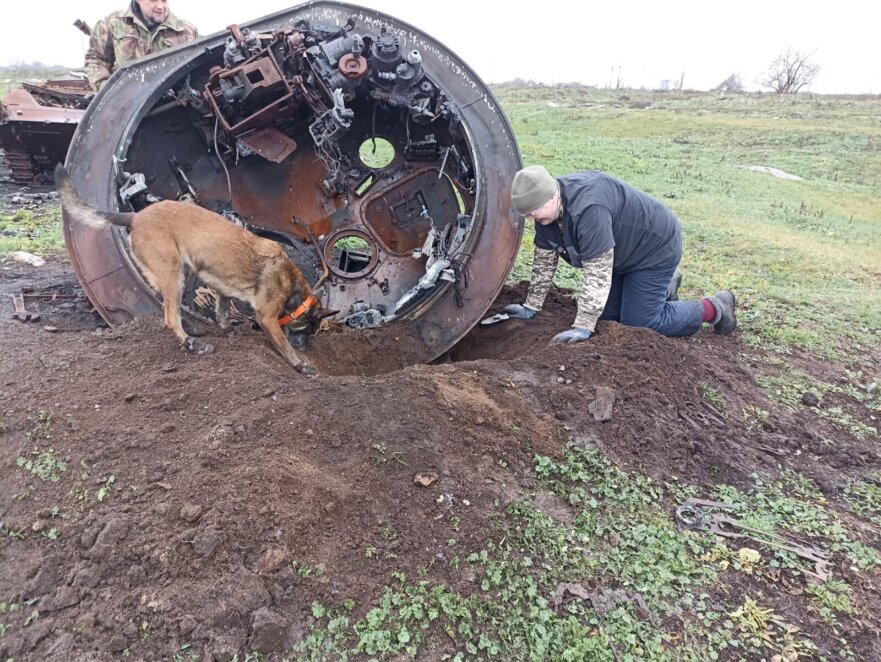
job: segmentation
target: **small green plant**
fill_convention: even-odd
[[[24,469],[41,480],[49,482],[56,482],[60,479],[60,475],[67,470],[67,462],[61,458],[58,452],[51,448],[44,451],[35,448],[29,455],[19,456],[16,462],[17,466]]]
[[[110,475],[99,479],[96,481],[99,486],[96,492],[95,496],[98,502],[102,502],[110,493],[113,485],[116,479],[114,475]]]
[[[834,579],[807,587],[807,593],[814,597],[819,616],[828,623],[833,624],[837,623],[837,613],[850,614],[854,612],[850,599],[850,587],[843,581]]]
[[[805,653],[814,648],[808,641],[799,641],[796,636],[799,631],[797,627],[791,625],[769,608],[761,608],[751,596],[746,596],[742,605],[728,615],[739,634],[747,640],[753,646],[757,648],[764,647],[784,653],[795,653],[797,658],[799,653]]]
[[[190,650],[193,645],[188,643],[181,646],[175,653],[173,658],[174,662],[199,662],[199,655],[194,651]]]
[[[17,530],[9,529],[4,525],[0,525],[0,534],[14,540],[23,540],[25,536],[23,530]]]
[[[699,385],[701,396],[707,403],[717,408],[722,408],[724,405],[724,400],[719,390],[706,381],[701,381]]]
[[[390,461],[394,461],[399,463],[404,466],[409,466],[402,458],[402,453],[397,451],[389,451],[385,445],[380,442],[376,442],[370,447],[378,454],[372,458],[372,462],[376,465],[385,464]]]

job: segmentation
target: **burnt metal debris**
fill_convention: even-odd
[[[771,548],[793,553],[813,564],[813,570],[802,569],[803,573],[818,581],[826,581],[830,576],[832,568],[828,553],[824,550],[809,543],[785,537],[766,531],[750,527],[743,522],[723,513],[736,510],[738,505],[690,497],[675,510],[675,517],[680,530],[689,529],[709,532],[722,537],[733,539],[747,539]],[[724,512],[712,512],[717,509]]]
[[[10,92],[0,104],[0,146],[4,149],[13,182],[21,184],[30,184],[40,180],[50,178],[49,172],[64,159],[78,123],[84,114],[92,93],[85,76],[72,72],[64,76],[39,83],[25,83]]]
[[[326,273],[321,295],[323,306],[340,311],[336,318],[350,328],[378,328],[401,323],[425,344],[422,360],[431,360],[446,351],[479,320],[501,288],[515,260],[524,221],[510,208],[510,180],[522,163],[511,127],[490,91],[464,62],[428,35],[389,16],[339,2],[311,2],[122,66],[99,92],[80,123],[66,162],[72,177],[87,203],[104,209],[137,210],[161,198],[195,202],[256,233],[277,240],[313,282]],[[64,222],[65,235],[74,268],[94,306],[110,325],[159,311],[158,301],[131,261],[124,230],[98,230]],[[190,281],[184,303],[194,315],[211,315],[196,294],[202,284]]]

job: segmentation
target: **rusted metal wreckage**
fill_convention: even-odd
[[[78,123],[84,114],[93,94],[84,72],[69,72],[63,76],[37,83],[24,83],[18,88],[11,91],[0,103],[0,145],[4,150],[13,182],[20,184],[30,184],[44,179],[48,181],[56,164],[64,160]],[[91,34],[91,29],[81,20],[77,19],[73,25],[87,36]]]
[[[336,2],[310,2],[129,64],[116,71],[86,111],[66,159],[71,175],[86,201],[104,209],[139,209],[157,199],[188,200],[217,212],[259,234],[278,240],[314,283],[322,272],[329,275],[321,292],[324,306],[340,311],[337,319],[353,328],[403,326],[425,346],[420,360],[431,360],[446,351],[479,320],[501,288],[515,258],[524,222],[510,208],[510,180],[522,163],[513,132],[492,93],[466,64],[430,36],[392,17],[368,9]],[[97,231],[65,220],[64,230],[74,268],[95,307],[111,325],[159,311],[158,301],[131,261],[124,230]],[[199,282],[189,282],[184,303],[194,315],[211,315],[199,305]],[[376,162],[375,144],[385,145],[385,162]]]
[[[61,77],[38,83],[24,83],[18,88],[11,91],[0,104],[0,145],[4,149],[13,181],[20,184],[34,183],[64,159],[78,123],[84,114],[91,97],[91,90],[85,77],[72,73]]]

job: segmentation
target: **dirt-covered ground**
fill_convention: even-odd
[[[406,365],[406,347],[380,342],[369,333],[320,335],[307,353],[325,374],[309,379],[288,368],[258,332],[246,330],[231,339],[205,328],[216,352],[202,358],[185,353],[157,318],[143,319],[109,330],[94,313],[65,261],[59,259],[39,268],[6,263],[0,266],[2,384],[0,442],[0,601],[16,597],[22,606],[0,643],[3,660],[111,660],[126,651],[135,659],[167,659],[185,643],[205,659],[229,659],[236,652],[258,650],[273,658],[303,637],[313,622],[310,604],[352,598],[357,605],[372,603],[394,569],[412,574],[448,553],[449,524],[443,517],[452,500],[468,500],[471,516],[461,522],[459,546],[480,546],[489,516],[530,491],[534,454],[556,456],[569,438],[595,446],[623,467],[666,481],[672,476],[695,485],[748,485],[752,473],[783,465],[800,470],[832,496],[853,476],[867,476],[881,467],[876,441],[859,441],[818,417],[775,414],[751,430],[737,412],[763,399],[747,367],[739,339],[702,332],[690,339],[672,339],[607,323],[593,340],[573,346],[547,347],[547,340],[574,315],[574,301],[557,291],[536,320],[477,328],[435,365]],[[877,659],[881,601],[857,584],[855,599],[875,608],[871,622],[842,621],[850,643],[863,659]],[[589,410],[599,387],[612,388],[616,396],[611,421],[597,422]],[[42,314],[38,323],[12,320],[11,292],[28,292],[27,307]],[[475,578],[441,563],[434,569],[449,586],[468,592]],[[714,384],[728,405],[723,412],[700,396],[701,382]],[[35,459],[52,457],[43,479],[17,465],[20,458]],[[524,297],[524,284],[506,289],[492,310]],[[812,634],[834,651],[832,630]],[[417,473],[438,478],[426,488],[414,483]],[[368,570],[365,549],[376,550]]]

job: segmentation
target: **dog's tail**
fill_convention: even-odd
[[[103,211],[92,208],[84,202],[76,190],[68,172],[63,165],[58,164],[55,170],[55,182],[63,208],[72,219],[92,227],[100,229],[105,227],[109,224],[130,228],[135,214]]]

